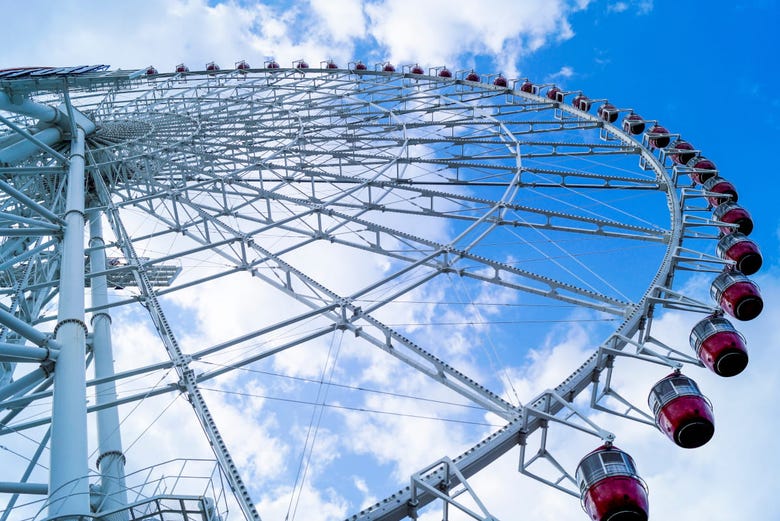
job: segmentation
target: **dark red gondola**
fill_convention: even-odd
[[[609,123],[613,123],[617,121],[619,111],[618,111],[617,107],[609,103],[605,103],[597,108],[597,113],[598,117],[604,121]]]
[[[480,80],[480,76],[472,69],[471,71],[465,78],[466,81],[477,82],[481,81]]]
[[[505,88],[508,87],[508,83],[506,78],[503,76],[499,74],[495,79],[493,82],[493,85],[499,87]]]
[[[387,62],[388,63],[385,63],[382,70],[385,72],[395,72],[396,69],[395,68],[391,63]]]
[[[423,75],[424,73],[424,69],[416,63],[411,69],[411,74],[419,75]]]
[[[266,68],[269,69],[278,69],[281,67],[280,66],[276,61],[272,60],[268,62],[267,61]]]
[[[702,185],[705,191],[715,194],[728,195],[730,198],[721,197],[716,195],[707,196],[707,199],[712,206],[717,206],[727,201],[737,202],[738,198],[738,194],[734,185],[725,179],[716,175],[707,179]]]
[[[451,78],[452,74],[450,70],[445,67],[438,72],[438,76],[444,78]]]
[[[548,90],[546,95],[548,99],[558,102],[564,102],[564,94],[558,87],[553,87]]]
[[[647,131],[647,136],[651,147],[656,148],[664,148],[669,145],[671,140],[669,132],[666,128],[656,124]]]
[[[678,140],[672,145],[672,150],[669,150],[671,159],[677,164],[681,165],[685,165],[696,156],[693,145],[692,145],[686,141]]]
[[[355,65],[355,70],[367,70],[367,66],[361,61],[358,61]]]
[[[145,72],[146,75],[157,75],[158,73],[157,69],[153,66],[148,66]]]
[[[763,302],[759,287],[745,275],[735,270],[726,270],[717,276],[711,286],[710,292],[712,297],[724,311],[739,320],[746,321],[756,318],[761,312],[763,308]]]
[[[748,211],[736,203],[730,201],[721,204],[716,207],[713,212],[713,218],[718,221],[731,224],[736,224],[737,228],[726,226],[719,227],[723,234],[729,234],[738,231],[745,235],[750,235],[754,227],[753,221]]]
[[[328,60],[326,64],[326,68],[329,69],[337,69],[340,67],[332,60]]]
[[[178,73],[182,73],[189,72],[189,69],[185,64],[181,63],[182,64],[178,64],[175,68],[175,72]]]
[[[244,60],[242,60],[236,64],[236,69],[239,70],[246,70],[250,69],[250,65]]]
[[[303,60],[298,60],[300,61],[296,62],[295,67],[299,69],[308,69],[309,67],[308,63]]]
[[[746,275],[750,275],[754,274],[761,268],[763,261],[762,255],[757,244],[742,233],[735,232],[723,236],[718,243],[716,247],[717,254],[723,259],[734,261],[736,269]]]
[[[692,179],[697,183],[702,184],[712,177],[717,176],[718,172],[715,164],[707,158],[700,156],[696,156],[689,161],[687,165],[691,170],[690,174]]]
[[[643,119],[640,115],[632,113],[625,117],[623,121],[623,130],[628,133],[632,135],[638,135],[645,131],[645,123]]]
[[[586,112],[590,110],[591,106],[591,102],[589,98],[582,94],[578,94],[572,101],[572,105],[576,108],[582,111]]]
[[[521,84],[520,89],[520,91],[527,93],[532,94],[534,90],[534,86],[533,83],[528,80],[526,80]]]
[[[679,373],[674,373],[657,382],[652,388],[648,398],[648,403],[654,415],[657,427],[676,444],[683,448],[697,448],[707,443],[712,437],[714,433],[714,418],[711,405],[700,391],[696,383],[691,379]]]
[[[703,364],[719,376],[730,377],[741,373],[748,364],[748,355],[745,341],[743,337],[726,318],[719,316],[710,316],[697,323],[693,328],[690,335],[690,344]]]
[[[218,65],[214,62],[208,62],[210,63],[206,64],[206,70],[209,71],[219,71],[220,69],[219,65]]]
[[[583,508],[591,519],[598,521],[647,521],[649,508],[646,486],[638,475],[632,458],[626,453],[610,445],[603,445],[587,455],[580,462],[576,471],[576,479],[580,489]]]

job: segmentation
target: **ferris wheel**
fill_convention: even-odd
[[[497,519],[470,480],[503,457],[519,457],[520,472],[581,500],[589,517],[602,521],[647,520],[647,491],[631,456],[614,445],[615,435],[600,425],[596,413],[651,425],[683,448],[701,447],[714,433],[712,407],[682,366],[703,367],[728,378],[747,366],[747,346],[731,320],[751,320],[762,312],[761,294],[749,277],[761,267],[760,249],[749,237],[753,224],[733,184],[720,177],[715,164],[679,135],[630,109],[551,85],[436,67],[322,63],[315,69],[300,59],[287,68],[271,61],[256,69],[243,60],[227,71],[210,62],[203,71],[111,70],[101,67],[0,70],[0,190],[2,194],[0,390],[4,506],[0,519],[269,519],[258,505],[271,489],[288,498],[285,517],[319,517],[298,507],[308,483],[320,478],[344,497],[374,500],[355,508],[350,521],[415,518],[436,507],[444,519]],[[590,352],[548,389],[523,389],[528,361],[573,338]],[[655,316],[665,308],[699,314],[686,349],[660,341],[653,328]],[[636,403],[620,390],[621,372],[628,361],[655,368],[648,404]],[[573,463],[555,454],[555,440],[583,436],[588,448]],[[680,289],[693,275],[712,282],[711,300]],[[354,492],[365,478],[386,493],[381,500]]]

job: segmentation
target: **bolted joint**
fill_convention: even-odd
[[[43,371],[46,378],[50,377],[54,373],[55,365],[55,361],[51,359],[46,359],[39,366]]]

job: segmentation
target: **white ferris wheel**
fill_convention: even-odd
[[[0,70],[0,356],[1,520],[264,519],[255,483],[267,465],[288,483],[288,518],[295,516],[305,482],[316,474],[336,489],[351,482],[345,469],[373,468],[384,497],[356,508],[349,521],[413,519],[436,507],[444,519],[497,519],[470,481],[502,457],[519,457],[520,472],[581,499],[591,520],[647,520],[647,493],[631,457],[612,444],[615,436],[598,424],[596,412],[651,425],[682,447],[698,447],[713,435],[712,409],[688,374],[702,367],[723,376],[735,376],[748,364],[745,343],[732,322],[757,317],[763,301],[750,276],[762,265],[759,249],[748,237],[753,225],[732,184],[719,176],[716,165],[678,135],[628,108],[549,85],[434,67],[322,63],[316,69],[300,60],[285,68],[272,61],[257,69],[242,61],[228,71],[210,63],[203,71],[111,70],[101,67]],[[570,362],[569,373],[548,389],[518,390],[530,354],[573,332],[583,334],[591,355]],[[422,435],[440,437],[441,453],[426,453],[400,484],[376,449],[388,443],[411,454]],[[654,332],[654,318],[663,308],[700,314],[689,339],[670,345]],[[660,372],[645,404],[620,394],[621,371],[632,363]],[[580,462],[556,458],[554,439],[585,437]],[[712,301],[682,290],[691,275],[712,282]],[[435,426],[404,431],[394,419]],[[249,454],[264,449],[265,461]]]

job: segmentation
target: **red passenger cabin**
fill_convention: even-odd
[[[158,73],[157,69],[153,66],[148,66],[145,72],[146,75],[157,75]]]
[[[656,124],[647,131],[647,137],[652,148],[664,148],[669,145],[671,140],[669,131],[664,127]]]
[[[250,65],[248,64],[246,60],[240,60],[242,61],[237,62],[235,66],[236,70],[246,70],[250,69]]]
[[[590,110],[591,106],[591,102],[589,98],[583,94],[578,94],[572,101],[572,105],[576,108],[582,111],[586,112]]]
[[[743,234],[738,232],[733,232],[722,237],[716,247],[717,254],[723,259],[735,262],[736,269],[746,275],[751,275],[757,272],[761,268],[763,261],[761,253],[757,244]]]
[[[533,83],[528,80],[526,80],[521,84],[520,89],[520,91],[531,94],[533,94],[534,88],[534,87]]]
[[[480,82],[480,77],[478,73],[477,73],[472,69],[471,71],[465,78],[466,81],[476,82]]]
[[[748,364],[748,354],[744,338],[727,319],[721,316],[714,315],[706,318],[697,323],[693,328],[690,335],[690,344],[703,364],[719,376],[728,377],[734,376],[742,372]]]
[[[220,69],[220,67],[214,62],[210,62],[206,64],[206,70],[209,71],[219,71]]]
[[[598,117],[604,121],[609,123],[613,123],[617,121],[618,115],[618,110],[616,106],[610,103],[605,103],[597,108],[597,113]]]
[[[411,74],[419,75],[423,75],[424,74],[424,70],[419,64],[415,64],[411,69]]]
[[[625,117],[623,121],[623,130],[628,133],[632,135],[638,135],[645,131],[645,123],[643,119],[640,115],[632,113]]]
[[[712,297],[725,312],[742,321],[752,320],[760,314],[763,308],[763,301],[758,286],[739,271],[733,270],[726,270],[716,277],[711,286],[710,292]]]
[[[716,195],[711,195],[707,196],[708,202],[713,206],[717,206],[727,201],[736,202],[738,199],[738,194],[734,185],[725,179],[716,175],[707,179],[702,185],[705,191],[715,194],[728,195],[730,198],[721,197]]]
[[[438,76],[444,78],[451,78],[452,74],[450,70],[445,67],[444,67],[438,72]]]
[[[672,149],[668,151],[672,160],[677,164],[681,165],[685,165],[696,156],[693,145],[692,145],[686,141],[678,140],[672,145]]]
[[[278,69],[281,67],[280,66],[275,60],[271,60],[266,63],[266,68],[269,69]]]
[[[355,70],[367,70],[367,66],[361,61],[358,61],[355,65]]]
[[[648,506],[647,489],[638,475],[632,458],[626,453],[611,445],[603,445],[587,455],[580,462],[576,471],[576,479],[580,489],[583,508],[591,519],[598,521],[648,521]]]
[[[677,445],[683,448],[697,448],[707,443],[712,437],[714,433],[714,418],[711,405],[702,394],[694,381],[678,372],[675,372],[656,383],[651,390],[648,399],[648,403],[654,415],[657,427]]]
[[[692,169],[691,174],[692,179],[697,183],[702,184],[712,177],[717,176],[718,171],[716,165],[708,159],[701,156],[696,156],[687,163],[687,166]]]
[[[508,83],[506,78],[500,74],[495,78],[494,82],[493,80],[493,85],[499,87],[505,88],[508,87]]]
[[[387,62],[388,63],[385,63],[382,70],[385,72],[395,72],[396,69],[395,68],[391,63]]]
[[[558,102],[564,102],[564,93],[557,87],[553,86],[548,90],[546,95],[548,99]]]
[[[308,69],[309,67],[308,63],[301,59],[302,60],[298,60],[295,64],[295,68],[300,69]]]
[[[175,72],[178,73],[182,73],[189,72],[189,68],[183,63],[179,63],[175,68]]]
[[[339,68],[337,64],[332,60],[328,60],[326,64],[326,68],[329,69],[337,69]]]
[[[720,226],[720,231],[724,234],[729,234],[737,231],[745,235],[750,235],[754,227],[753,221],[748,211],[736,203],[730,201],[721,204],[716,207],[713,212],[713,218],[717,221],[730,224],[737,224],[736,228],[729,226]]]

